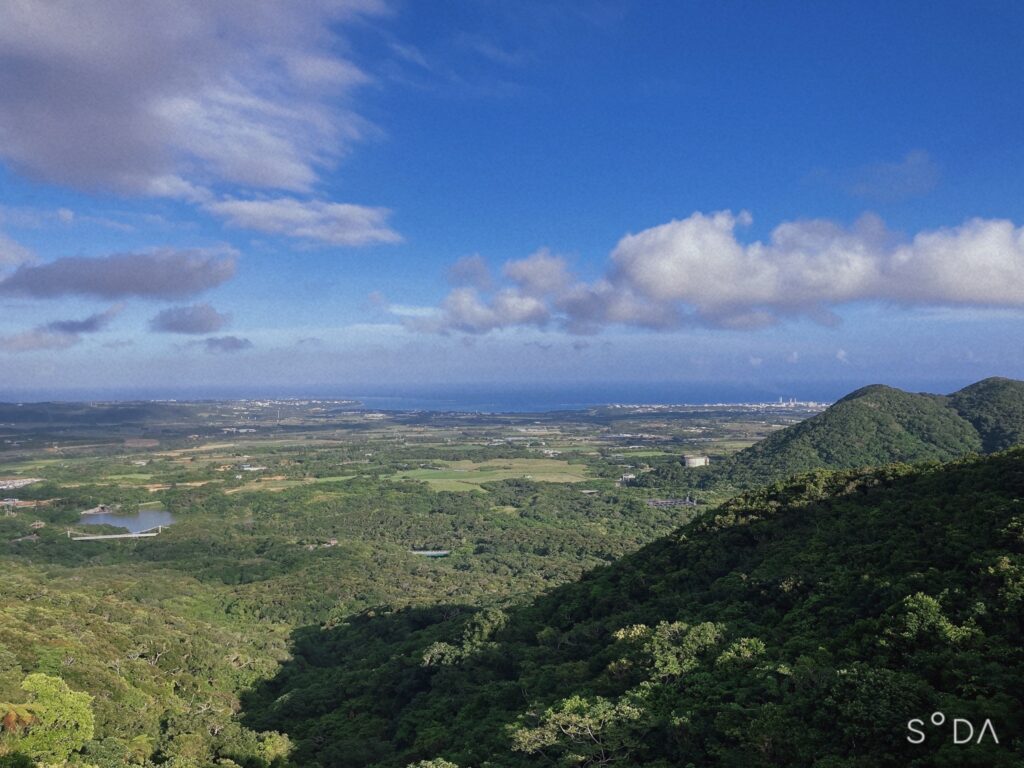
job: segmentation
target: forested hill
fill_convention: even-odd
[[[892,462],[945,461],[970,453],[1000,451],[1024,440],[1024,382],[1001,378],[990,378],[969,386],[949,396],[910,393],[882,385],[871,385],[848,395],[823,412],[803,422],[783,430],[707,469],[686,469],[676,463],[663,466],[640,481],[646,484],[680,483],[711,489],[718,487],[750,488],[817,468],[839,469],[875,466]]]
[[[815,472],[738,497],[666,537],[520,609],[472,612],[455,608],[366,614],[336,628],[299,633],[293,662],[247,702],[250,725],[283,730],[299,743],[295,758],[302,765],[401,767],[422,759],[465,768],[555,765],[867,768],[1006,767],[1024,765],[1024,648],[1024,448],[945,464],[895,465],[867,471]],[[924,725],[925,743],[909,744],[907,722],[941,710],[951,720],[942,728]],[[954,716],[972,721],[976,736],[970,745],[954,745],[950,725]],[[987,718],[1000,741],[976,740]],[[868,396],[890,402],[903,394],[876,390]]]
[[[979,433],[984,451],[990,452],[1004,449],[1024,442],[1024,382],[1003,378],[988,378],[962,389],[949,398],[952,406],[960,415],[971,423]]]

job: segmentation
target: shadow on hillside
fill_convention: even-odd
[[[292,759],[296,765],[348,766],[354,768],[388,760],[412,745],[395,726],[395,718],[417,695],[429,691],[433,671],[423,664],[424,653],[436,642],[456,642],[475,609],[465,606],[436,606],[398,609],[378,608],[361,612],[332,627],[308,626],[296,629],[292,636],[292,658],[283,665],[275,676],[243,694],[241,723],[252,729],[285,732],[295,744]]]

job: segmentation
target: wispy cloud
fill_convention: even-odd
[[[456,43],[461,47],[493,63],[508,67],[518,67],[528,62],[533,58],[532,54],[523,49],[510,49],[483,35],[478,34],[462,33],[456,37]]]
[[[8,266],[6,267],[14,266],[30,262],[34,260],[34,255],[31,250],[9,237],[4,232],[0,231],[0,267]]]
[[[938,185],[941,175],[940,169],[928,153],[922,150],[913,150],[898,162],[879,163],[855,170],[846,185],[848,191],[856,197],[883,202],[894,202],[922,196],[932,191]]]
[[[376,243],[393,243],[402,241],[400,235],[385,224],[390,214],[388,209],[312,200],[306,201],[290,198],[278,198],[266,200],[224,200],[206,204],[206,209],[215,215],[224,218],[229,225],[274,234],[304,239],[333,245],[354,246]]]
[[[826,185],[857,198],[877,203],[896,203],[924,196],[933,191],[941,181],[942,171],[939,165],[926,150],[914,149],[898,160],[874,163],[852,168],[819,168],[811,173],[807,180]]]
[[[173,307],[163,310],[150,320],[150,329],[159,332],[186,334],[203,334],[216,332],[226,327],[230,319],[228,315],[219,312],[207,303],[188,306]]]
[[[415,318],[431,317],[437,313],[436,308],[427,306],[389,304],[385,306],[389,313],[398,317]]]
[[[194,249],[190,250],[164,250],[148,253],[129,253],[98,257],[64,257],[48,263],[21,265],[0,283],[0,294],[21,295],[37,298],[53,298],[71,295],[92,296],[105,299],[115,299],[133,296],[160,299],[177,299],[191,296],[222,284],[233,276],[235,271],[236,253],[229,249]]]
[[[199,341],[191,342],[191,346],[202,346],[208,354],[230,354],[240,352],[253,347],[253,343],[248,339],[235,336],[223,336],[221,337],[212,337]]]
[[[122,310],[124,306],[119,304],[80,320],[59,320],[50,322],[30,330],[6,336],[0,337],[0,350],[16,353],[65,349],[79,344],[82,335],[102,331]]]
[[[124,308],[123,303],[111,307],[104,312],[96,313],[81,320],[70,320],[54,321],[46,324],[45,330],[49,332],[68,334],[77,334],[98,332],[107,326]]]
[[[47,331],[44,329],[38,328],[19,333],[0,337],[0,350],[17,353],[60,350],[79,344],[80,339],[77,335]]]

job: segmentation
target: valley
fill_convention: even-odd
[[[868,387],[827,409],[811,404],[597,408],[576,412],[500,414],[362,411],[350,403],[326,417],[323,403],[132,404],[128,424],[125,405],[55,406],[44,420],[42,406],[2,406],[0,477],[11,486],[0,521],[0,555],[6,576],[0,598],[0,702],[19,702],[28,676],[42,674],[91,697],[92,734],[61,758],[81,765],[396,767],[442,758],[461,766],[521,766],[540,758],[577,764],[672,765],[708,759],[729,766],[755,749],[768,766],[790,749],[829,750],[813,740],[752,745],[758,717],[803,718],[807,701],[782,694],[812,657],[834,676],[842,658],[863,665],[866,686],[880,674],[925,675],[930,668],[855,641],[873,621],[884,638],[905,600],[936,600],[941,621],[1007,640],[1013,606],[999,589],[954,581],[963,566],[1013,576],[1019,543],[999,538],[1015,526],[1014,494],[1021,486],[1019,451],[982,461],[971,456],[1015,442],[1024,424],[1022,383],[995,379],[948,398]],[[911,528],[944,536],[978,516],[970,536],[990,542],[985,556],[954,549],[940,556],[953,571],[914,577],[907,568],[932,556],[909,550]],[[921,701],[961,695],[965,683],[915,679],[917,687],[892,693]],[[598,723],[606,731],[608,763],[564,734]],[[874,534],[878,508],[909,526]],[[1019,710],[996,684],[1006,722],[1016,724]],[[17,755],[19,727],[0,735],[0,748]],[[826,626],[809,606],[823,600],[836,607]],[[1003,751],[980,750],[988,765],[1002,765]],[[682,457],[710,457],[708,466],[686,467]],[[672,729],[680,717],[690,724],[684,740]],[[815,695],[838,696],[834,679]],[[858,578],[877,586],[859,598]],[[864,545],[878,550],[865,561],[855,552]],[[699,675],[681,693],[682,675]],[[921,634],[922,653],[938,653]]]

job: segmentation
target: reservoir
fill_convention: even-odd
[[[109,512],[82,515],[79,520],[79,524],[88,525],[95,525],[104,524],[127,529],[131,533],[137,533],[161,526],[170,526],[175,520],[176,516],[161,507],[143,506],[135,513],[121,514]]]

